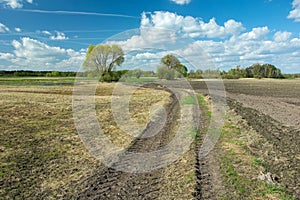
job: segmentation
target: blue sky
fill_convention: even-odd
[[[145,69],[155,69],[159,62],[160,57],[168,53],[173,53],[179,56],[181,60],[197,68],[209,66],[227,70],[238,65],[245,67],[255,63],[272,63],[286,73],[300,72],[300,0],[151,0],[109,0],[6,0],[0,0],[0,70],[46,70],[77,71],[83,62],[88,45],[102,43],[109,38],[109,42],[120,44],[126,53],[126,61],[122,68],[135,68],[143,65]]]

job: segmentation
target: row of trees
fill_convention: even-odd
[[[231,79],[246,78],[284,78],[284,76],[281,72],[280,69],[276,68],[274,65],[268,64],[255,64],[251,66],[246,68],[242,68],[238,66],[235,68],[231,69],[227,72],[222,72],[222,77],[225,78]]]
[[[0,70],[0,76],[9,77],[74,77],[76,76],[76,72],[68,72],[50,71],[38,71],[24,70],[10,71],[6,71],[2,70],[1,72]]]

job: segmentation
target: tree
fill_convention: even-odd
[[[120,66],[124,61],[124,54],[122,48],[117,45],[98,44],[97,46],[91,45],[89,47],[86,56],[86,58],[83,64],[84,69],[88,71],[95,71],[99,73],[101,75],[105,73],[109,73],[118,66]]]
[[[161,63],[166,66],[169,70],[174,70],[178,72],[178,73],[183,75],[185,77],[187,76],[187,72],[188,70],[186,66],[182,64],[181,63],[178,58],[171,54],[169,54],[165,56],[161,59]]]
[[[175,69],[177,65],[178,66],[180,63],[180,62],[174,55],[170,54],[169,54],[165,56],[161,59],[161,63],[168,67],[170,69]]]
[[[177,72],[185,77],[187,76],[187,72],[188,70],[186,66],[180,63],[181,64],[176,65],[175,68],[175,69]]]

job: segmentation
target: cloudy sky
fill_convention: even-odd
[[[155,69],[161,57],[168,53],[176,54],[180,59],[190,67],[200,68],[213,66],[225,70],[237,66],[247,67],[255,63],[268,63],[276,65],[285,73],[300,73],[300,0],[150,0],[87,0],[0,0],[0,70],[45,70],[78,71],[85,57],[86,50],[90,44],[107,43],[116,43],[122,46],[126,54],[126,61],[122,68],[134,68],[142,66],[146,69]]]

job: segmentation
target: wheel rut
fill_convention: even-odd
[[[95,174],[84,181],[85,189],[77,195],[77,199],[157,199],[159,196],[161,178],[163,169],[159,169],[146,173],[127,173],[122,171],[118,171],[113,168],[114,164],[117,165],[120,163],[125,164],[131,161],[123,160],[127,157],[121,157],[121,158],[112,165],[112,168],[108,167],[101,163]],[[166,108],[167,118],[165,126],[153,137],[145,138],[140,137],[133,141],[132,145],[126,150],[129,152],[139,152],[137,153],[149,152],[157,150],[168,144],[173,137],[172,129],[176,124],[179,111],[179,103],[174,93],[171,95],[172,101]],[[156,128],[157,124],[151,121],[141,135],[146,135],[148,130]],[[154,87],[152,84],[147,87]]]

